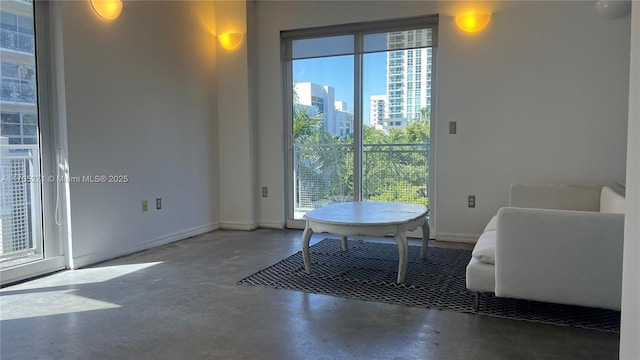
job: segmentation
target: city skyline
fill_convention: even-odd
[[[362,123],[387,131],[392,128],[404,128],[409,120],[420,117],[422,109],[431,107],[431,88],[432,54],[430,46],[365,54],[363,58],[363,72]],[[323,97],[323,106],[317,112],[333,111],[335,107],[327,108],[328,103],[346,102],[351,113],[354,107],[353,78],[354,55],[346,55],[295,60],[293,64],[293,73],[294,87],[298,88],[298,84],[313,84],[316,89],[314,97]],[[313,102],[308,91],[297,94],[299,103],[311,109]],[[395,41],[401,42],[403,38],[421,38],[415,34],[423,30],[414,30],[404,34],[396,34]],[[342,135],[342,131],[338,132],[330,130],[336,125],[330,123],[332,115],[328,113],[325,117],[325,129],[334,135]],[[322,87],[329,88],[331,97],[322,94]],[[343,105],[339,111],[344,111]]]
[[[298,60],[293,62],[293,83],[308,82],[335,88],[335,101],[346,101],[348,105],[348,110],[353,111],[354,103],[353,72],[354,66],[353,61],[354,55],[339,56]],[[386,52],[364,54],[363,79],[363,122],[368,124],[369,114],[368,102],[371,96],[386,94],[387,89],[386,78]]]

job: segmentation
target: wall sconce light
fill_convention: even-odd
[[[123,4],[121,0],[90,0],[91,5],[95,12],[102,18],[106,20],[110,21],[114,20],[118,18],[122,10]]]
[[[457,25],[462,31],[472,33],[478,32],[485,28],[489,24],[491,17],[491,13],[468,12],[464,14],[456,16],[455,19]]]
[[[233,50],[237,48],[241,45],[243,38],[243,34],[235,32],[228,32],[218,36],[219,43],[222,47],[227,50]]]

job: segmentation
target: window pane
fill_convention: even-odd
[[[21,85],[20,90],[19,101],[22,102],[35,104],[35,83],[23,82]]]
[[[20,117],[19,113],[9,113],[3,112],[1,115],[1,123],[4,124],[11,124],[9,123],[19,124],[20,122]]]
[[[18,89],[19,89],[19,82],[16,80],[12,80],[2,79],[2,91],[1,96],[2,100],[15,101],[16,101]]]
[[[37,134],[37,126],[33,125],[24,125],[23,128],[23,135],[36,136]]]
[[[293,76],[293,124],[294,146],[293,152],[294,162],[294,218],[299,219],[309,210],[333,203],[354,200],[353,183],[353,101],[354,55],[294,60],[292,64]]]
[[[36,104],[37,93],[36,74],[35,41],[34,2],[28,0],[8,1],[0,0],[2,9],[0,24],[0,57],[3,61],[2,66],[1,98],[2,102],[1,134],[10,145],[2,147],[17,156],[2,157],[0,171],[10,170],[11,174],[23,178],[30,176],[39,177],[42,161],[40,157],[40,150],[38,146],[40,132],[37,115],[38,111]],[[43,225],[41,184],[27,183],[9,187],[3,186],[0,190],[0,198],[3,204],[13,211],[1,213],[3,227],[0,225],[0,236],[2,243],[0,250],[0,271],[8,267],[20,265],[44,258],[44,244],[42,236]],[[39,13],[47,17],[45,11]]]
[[[345,55],[354,53],[354,35],[345,35],[343,36],[338,36],[318,38],[297,40],[292,41],[292,55],[293,59],[298,59],[316,57],[320,57],[336,55]]]
[[[392,201],[428,205],[430,121],[429,117],[430,99],[422,98],[418,90],[428,79],[421,76],[422,59],[432,48],[415,48],[399,49],[393,45],[404,44],[413,46],[422,36],[423,31],[419,30],[382,33],[370,36],[364,40],[368,50],[390,49],[383,51],[375,51],[363,54],[363,97],[364,127],[362,165],[363,200],[376,201]]]
[[[2,77],[13,78],[17,79],[18,77],[18,65],[14,64],[6,63],[2,63]]]
[[[16,16],[14,15],[3,12],[1,13],[0,14],[0,28],[8,30],[15,31],[17,30],[17,25]]]
[[[18,17],[18,31],[21,33],[33,35],[33,20],[22,17]]]
[[[37,116],[34,114],[29,113],[23,115],[23,124],[32,124],[36,125],[37,123]]]
[[[19,125],[2,124],[1,129],[1,135],[14,135],[18,136],[21,135],[20,130],[20,125]]]
[[[23,80],[35,81],[35,72],[34,67],[26,65],[21,65],[20,68],[20,79]]]

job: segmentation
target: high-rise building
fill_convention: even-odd
[[[406,49],[387,52],[387,89],[389,118],[393,121],[401,120],[405,121],[420,118],[422,108],[431,108],[432,47],[421,47],[430,35],[430,29],[413,30],[388,33],[388,49],[402,47]]]
[[[353,134],[353,113],[348,111],[347,102],[335,100],[335,89],[330,86],[317,84],[309,82],[294,83],[294,91],[297,98],[297,107],[306,109],[310,115],[322,114],[323,118],[323,129],[334,136],[349,136]]]
[[[406,31],[392,32],[387,35],[388,49],[403,48],[399,50],[392,50],[387,53],[387,95],[375,95],[370,98],[370,124],[386,131],[393,128],[404,128],[409,120],[420,118],[424,108],[430,110],[431,106],[432,78],[432,48],[423,46],[428,43],[431,35],[430,29],[419,29]]]
[[[8,138],[8,144],[37,144],[38,135],[37,129],[35,49],[32,0],[3,0],[0,6],[0,52],[1,64],[0,125],[1,129],[0,135]]]
[[[13,257],[27,256],[34,246],[34,235],[37,224],[34,220],[35,208],[31,203],[33,199],[37,199],[37,182],[26,182],[27,177],[37,178],[40,170],[30,159],[39,158],[36,82],[35,47],[33,13],[33,5],[31,0],[1,0],[0,5],[0,51],[1,81],[0,104],[0,259],[3,265],[10,264]]]
[[[370,125],[375,127],[384,125],[385,119],[388,119],[387,104],[387,95],[374,95],[370,97]]]

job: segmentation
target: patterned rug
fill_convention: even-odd
[[[340,239],[324,239],[310,247],[310,258],[312,262],[312,274],[306,274],[301,251],[273,265],[239,281],[238,284],[255,285],[342,297],[418,307],[467,313],[475,313],[475,295],[465,287],[465,268],[471,257],[471,251],[443,248],[429,247],[426,259],[420,259],[420,246],[409,246],[408,266],[405,284],[396,284],[398,261],[398,250],[396,244],[348,240],[348,251],[342,252]],[[481,306],[477,314],[520,320],[612,332],[620,332],[620,312],[608,310],[495,297],[486,293],[481,296]]]

